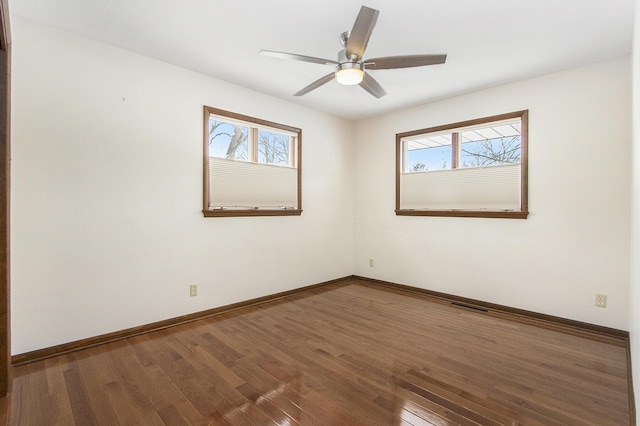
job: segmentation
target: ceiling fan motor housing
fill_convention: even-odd
[[[352,69],[357,69],[364,72],[364,63],[361,61],[355,61],[346,57],[345,49],[342,50],[338,52],[338,64],[336,67],[336,71],[341,71],[339,70],[354,68]]]

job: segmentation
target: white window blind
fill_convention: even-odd
[[[400,178],[400,184],[402,188],[400,195],[400,209],[428,209],[447,210],[451,209],[470,210],[520,210],[521,206],[520,198],[521,186],[521,164],[476,168],[470,168],[413,173],[401,173]]]
[[[260,208],[296,208],[298,204],[297,199],[297,169],[295,168],[258,163],[245,162],[213,157],[209,157],[210,201],[210,209],[223,207],[230,208],[237,206],[247,208],[255,207]]]

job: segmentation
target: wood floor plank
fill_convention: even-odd
[[[98,424],[84,384],[77,368],[73,367],[64,371],[64,377],[71,406],[75,423],[81,425],[94,425]],[[43,412],[42,407],[39,412]]]
[[[0,406],[11,425],[286,425],[405,425],[409,426],[496,425],[577,425],[619,426],[630,425],[627,348],[615,339],[549,326],[457,307],[421,294],[392,289],[355,279],[272,301],[64,355],[15,367],[10,403]]]
[[[65,383],[62,365],[64,365],[64,357],[57,357],[45,361],[45,371],[49,390],[50,406],[52,407],[50,419],[51,423],[68,424],[73,424],[73,415],[71,406]]]
[[[84,381],[87,391],[87,395],[98,424],[107,424],[109,423],[118,424],[118,417],[116,413],[117,409],[106,396],[104,387],[106,383],[115,380],[115,374],[111,367],[111,362],[107,355],[102,351],[100,347],[95,347],[89,353],[72,353],[64,356],[75,360],[81,377],[86,376],[88,379]]]
[[[313,375],[314,380],[307,382],[307,386],[324,397],[328,401],[333,401],[332,411],[335,411],[338,405],[345,412],[351,411],[351,413],[370,423],[380,419],[386,413],[380,412],[376,413],[378,407],[371,403],[371,399],[367,399],[368,389],[361,387],[357,381],[360,377],[356,375],[351,375],[349,371],[323,359],[322,353],[304,348],[293,351],[289,351],[286,355],[280,352],[279,357],[284,357],[289,361],[295,360],[297,364],[307,369],[314,369],[323,370],[324,374]],[[275,343],[270,341],[271,353],[261,353],[258,358],[253,358],[251,362],[259,367],[279,381],[285,382],[292,378],[292,374],[284,371],[280,367],[278,360],[271,356],[279,351],[274,347]],[[345,400],[342,396],[345,387],[350,394],[350,410],[346,410],[340,403]],[[268,339],[268,335],[263,332],[253,335],[254,339]],[[248,329],[250,324],[245,324]],[[333,368],[327,368],[330,364]]]
[[[277,397],[273,399],[286,413],[300,424],[315,424],[356,425],[361,423],[352,413],[344,409],[317,391],[318,387],[317,383],[302,383],[299,375],[293,376],[285,382],[281,382],[271,375],[265,375],[260,367],[247,358],[238,367],[238,373],[254,386],[262,386],[262,395],[272,395]]]
[[[11,393],[4,399],[8,400],[8,404],[3,404],[3,408],[7,410],[6,415],[7,423],[12,426],[25,424],[29,424],[29,407],[30,403],[29,398],[26,392],[27,385],[27,381],[23,379],[24,370],[19,373],[21,375],[17,377],[15,372],[12,382]]]
[[[175,410],[186,420],[188,424],[197,424],[202,418],[202,416],[192,403],[182,392],[175,381],[163,370],[163,363],[165,359],[168,365],[171,365],[171,361],[167,359],[163,345],[158,343],[158,339],[149,339],[147,346],[147,352],[144,354],[143,361],[147,368],[150,380],[153,382],[157,389],[170,399]],[[166,407],[157,412],[162,417],[161,413]],[[171,373],[175,371],[170,369]]]
[[[163,408],[158,411],[158,414],[165,425],[169,426],[189,426],[188,421],[182,417],[178,410],[172,405]]]

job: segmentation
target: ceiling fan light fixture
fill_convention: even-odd
[[[363,63],[353,62],[345,62],[338,65],[335,75],[338,83],[344,85],[355,85],[359,84],[363,81],[364,75]]]

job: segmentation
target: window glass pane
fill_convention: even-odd
[[[209,119],[209,156],[212,157],[246,161],[248,158],[248,136],[249,132],[248,127],[240,125],[217,120],[213,119]]]
[[[470,130],[465,130],[460,133],[461,143],[461,156],[460,167],[484,167],[511,164],[519,164],[521,161],[521,151],[520,122],[505,124]]]
[[[289,157],[290,153],[290,136],[264,130],[258,130],[258,162],[261,163],[286,166],[290,165],[290,161]]]
[[[451,133],[436,135],[406,141],[406,159],[405,172],[418,172],[440,170],[451,168],[452,151],[451,138]]]
[[[520,153],[520,136],[513,136],[501,138],[461,143],[461,167],[483,167],[510,164],[519,164],[521,156]]]

